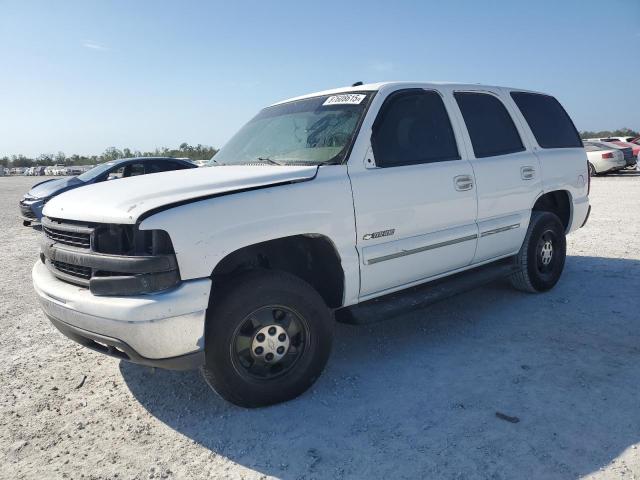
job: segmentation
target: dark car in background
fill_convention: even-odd
[[[34,185],[19,203],[20,215],[25,226],[39,223],[42,216],[42,209],[48,200],[66,191],[84,186],[109,180],[183,169],[198,168],[195,164],[187,160],[165,157],[140,157],[134,158],[121,159],[103,163],[77,176],[60,179],[51,179]]]

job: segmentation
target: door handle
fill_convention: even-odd
[[[524,166],[522,167],[521,168],[521,178],[524,180],[530,180],[534,178],[535,176],[535,168],[531,166]]]
[[[473,179],[471,175],[462,175],[454,177],[454,186],[457,191],[467,191],[473,189]]]

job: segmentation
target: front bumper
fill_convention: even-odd
[[[31,200],[24,199],[19,202],[18,208],[19,206],[20,217],[23,221],[31,224],[31,225],[40,223],[42,216],[42,212],[45,202],[39,199]]]
[[[196,368],[202,364],[204,359],[204,332],[206,309],[208,305],[211,283],[210,279],[199,279],[182,282],[176,289],[150,295],[107,297],[95,296],[87,289],[64,282],[54,276],[42,262],[38,260],[32,271],[33,284],[45,314],[60,331],[73,340],[97,351],[136,363],[170,369],[187,369]]]

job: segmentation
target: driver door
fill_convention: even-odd
[[[372,127],[371,147],[364,161],[366,168],[350,168],[349,173],[352,185],[357,227],[357,245],[361,263],[361,298],[365,299],[469,265],[474,257],[477,240],[475,179],[470,162],[462,156],[462,142],[457,138],[449,116],[450,102],[439,92],[434,90],[411,89],[393,92],[384,102]]]

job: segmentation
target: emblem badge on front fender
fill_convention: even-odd
[[[369,240],[376,239],[382,237],[390,236],[394,235],[395,231],[395,229],[389,229],[387,230],[371,233],[363,235],[363,240]]]

